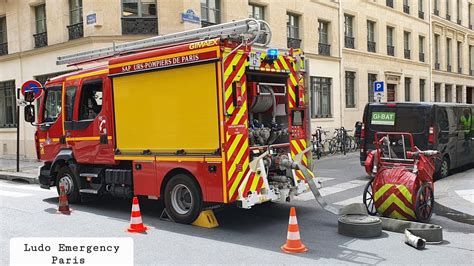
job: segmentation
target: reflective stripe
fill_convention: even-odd
[[[392,184],[384,184],[382,187],[375,192],[374,197],[375,201],[377,201],[381,196],[385,194],[386,191],[392,187]]]
[[[413,203],[412,199],[412,195],[406,186],[402,185],[397,185],[397,188],[400,192],[406,199],[409,203]]]
[[[141,224],[142,222],[142,221],[141,217],[131,217],[131,224]]]
[[[136,204],[132,205],[132,212],[135,211],[139,211],[140,209],[139,210],[139,205],[134,205]]]
[[[287,235],[287,239],[290,240],[300,240],[300,236],[299,232],[290,232],[288,231]]]
[[[289,224],[297,224],[297,217],[295,216],[290,216],[289,219]]]
[[[382,213],[383,213],[389,208],[391,204],[395,204],[403,211],[414,218],[416,218],[414,211],[403,203],[395,194],[392,194],[379,206],[378,211],[379,211]]]

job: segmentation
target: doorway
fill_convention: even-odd
[[[467,87],[466,90],[466,103],[471,104],[473,104],[474,102],[474,87]]]
[[[393,84],[387,84],[387,102],[394,102],[396,100],[395,87],[397,85]]]

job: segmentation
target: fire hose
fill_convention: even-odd
[[[434,224],[422,223],[375,216],[369,216],[363,203],[354,203],[346,206],[340,209],[330,205],[324,200],[317,187],[314,179],[306,166],[302,164],[302,158],[304,154],[311,150],[311,146],[295,156],[294,162],[288,159],[284,159],[279,163],[287,168],[301,171],[318,204],[325,210],[331,213],[339,216],[338,223],[338,233],[345,235],[359,237],[371,237],[380,236],[382,229],[385,230],[405,234],[405,243],[419,249],[423,249],[427,243],[432,244],[438,244],[443,241],[442,232],[442,227]],[[371,225],[368,231],[365,225]]]

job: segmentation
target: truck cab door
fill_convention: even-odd
[[[67,143],[72,147],[75,159],[78,163],[91,164],[109,163],[113,157],[113,145],[108,136],[111,130],[110,126],[111,122],[107,114],[109,108],[104,108],[104,83],[109,81],[106,77],[102,75],[89,77],[81,80],[80,85],[75,98],[76,106],[73,113],[73,120],[65,123]]]
[[[40,107],[40,111],[38,113],[38,126],[36,134],[38,158],[44,161],[53,161],[64,143],[61,143],[61,138],[63,134],[63,126],[62,122],[63,118],[61,110],[62,110],[62,84],[58,84],[56,85],[52,85],[47,87],[41,99],[42,103]]]

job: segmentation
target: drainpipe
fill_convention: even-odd
[[[340,109],[340,123],[339,127],[342,127],[344,124],[344,104],[343,81],[343,74],[344,70],[343,66],[344,58],[342,52],[343,54],[344,36],[344,31],[342,30],[343,24],[343,18],[342,1],[339,1],[338,15],[339,19],[338,36],[339,34],[339,57],[340,61],[339,66],[339,87]]]

